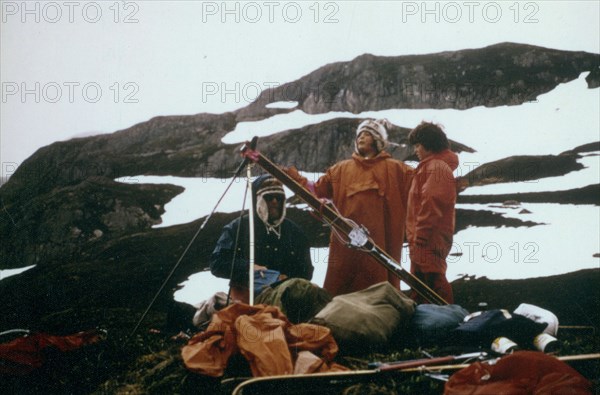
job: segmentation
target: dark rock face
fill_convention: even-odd
[[[276,163],[288,166],[294,165],[299,169],[311,172],[322,172],[338,161],[349,158],[354,149],[354,143],[356,136],[356,129],[363,119],[343,118],[337,118],[332,120],[294,130],[290,130],[259,140],[259,144],[261,151]],[[412,147],[408,146],[408,136],[410,129],[394,126],[389,131],[389,140],[401,146],[390,146],[386,149],[395,158],[401,160],[411,160],[415,158]],[[451,141],[453,148],[456,152],[475,152],[472,148],[458,142]]]
[[[223,146],[220,140],[224,134],[236,126],[232,114],[226,113],[221,115],[203,114],[191,116],[158,117],[110,135],[103,135],[74,139],[64,142],[58,142],[40,149],[24,162],[0,191],[1,198],[7,203],[14,200],[23,201],[61,186],[74,185],[91,177],[100,176],[115,179],[121,177],[146,174],[163,175],[202,176],[206,174],[206,165],[215,151]]]
[[[561,153],[561,155],[578,154],[583,154],[591,152],[600,151],[600,141],[597,142],[595,142],[586,144],[579,146],[571,150]]]
[[[170,199],[183,191],[182,187],[170,185],[127,185],[118,183],[104,177],[91,177],[78,184],[54,189],[50,192],[38,195],[21,204],[12,204],[4,207],[5,218],[0,224],[0,229],[3,236],[1,264],[3,268],[20,267],[35,264],[44,264],[58,260],[62,263],[76,261],[81,258],[82,247],[95,243],[100,243],[122,235],[141,231],[161,222],[160,216],[164,213],[164,206]]]
[[[183,190],[171,185],[142,185],[117,183],[114,179],[139,175],[164,175],[229,178],[239,162],[238,145],[223,144],[220,140],[240,122],[264,119],[275,114],[294,111],[265,108],[267,104],[283,100],[297,100],[299,109],[308,113],[335,111],[357,112],[398,108],[469,108],[475,106],[515,105],[530,100],[564,82],[575,79],[582,71],[592,71],[587,81],[590,87],[598,86],[598,54],[561,51],[518,44],[500,44],[486,48],[417,56],[383,57],[363,55],[352,61],[327,65],[298,80],[265,92],[251,105],[232,113],[158,117],[112,134],[87,137],[52,144],[39,150],[19,167],[16,172],[0,189],[0,269],[37,264],[35,268],[17,277],[0,281],[0,330],[18,326],[46,326],[54,322],[81,330],[102,320],[96,313],[85,315],[89,308],[127,309],[129,314],[143,310],[181,255],[203,219],[169,228],[152,229],[164,212],[164,205]],[[296,166],[304,171],[321,172],[334,163],[350,156],[359,119],[338,118],[259,139],[259,149],[278,164]],[[509,158],[488,164],[464,177],[469,182],[464,186],[516,181],[515,171],[527,163],[534,163],[539,171],[528,174],[529,179],[565,174],[581,167],[576,161],[577,155],[597,149],[595,145],[577,148],[558,156]],[[205,268],[221,227],[235,217],[235,214],[215,214],[167,286],[170,291],[191,274]],[[533,226],[539,224],[515,220],[508,221],[493,213],[465,211],[457,213],[458,229],[475,223],[481,226]],[[289,216],[307,230],[313,246],[327,246],[328,231],[304,211],[289,209]],[[395,125],[390,131],[390,141],[405,145],[409,129]],[[411,146],[390,147],[391,155],[402,160],[414,159]],[[166,310],[173,292],[164,292],[157,300],[157,309]],[[453,150],[473,152],[466,142],[453,141]],[[492,169],[501,169],[502,177],[490,176]],[[596,187],[585,195],[598,195]]]
[[[484,227],[489,226],[498,228],[503,226],[508,227],[518,227],[525,226],[529,227],[533,226],[542,225],[542,224],[530,221],[525,221],[514,218],[505,218],[500,214],[495,212],[482,210],[456,209],[456,216],[455,233],[465,229],[470,226]]]
[[[222,144],[219,139],[235,124],[223,120],[230,115],[226,114],[220,118],[211,114],[192,117],[157,118],[112,135],[95,136],[56,143],[41,149],[23,164],[0,191],[3,206],[0,230],[8,236],[0,248],[0,267],[7,268],[52,261],[56,258],[69,259],[79,251],[78,245],[101,238],[105,239],[128,232],[146,230],[159,221],[165,204],[182,191],[180,187],[140,186],[115,183],[111,179],[145,174],[174,175],[196,177],[230,177],[240,161],[237,145]],[[322,171],[335,162],[348,157],[353,148],[355,129],[362,120],[340,118],[326,122],[280,133],[260,140],[260,149],[278,163],[292,165],[310,171]],[[408,129],[395,127],[390,130],[390,141],[407,144]],[[395,157],[402,160],[413,154],[407,146],[391,151]],[[455,150],[472,152],[471,148],[454,141]]]
[[[479,186],[500,183],[519,182],[535,180],[548,177],[560,176],[573,171],[581,170],[584,166],[577,162],[579,155],[566,153],[558,156],[549,155],[541,156],[515,156],[484,164],[478,167],[464,176],[459,178],[458,182],[464,186]]]
[[[497,203],[502,202],[508,199],[515,200],[520,202],[541,203],[581,204],[589,204],[600,205],[600,184],[597,184],[579,188],[563,191],[535,192],[525,193],[490,195],[468,195],[470,196],[461,195],[457,198],[459,203]]]
[[[539,94],[551,91],[557,84],[575,79],[582,71],[592,71],[587,81],[590,89],[598,85],[598,55],[582,52],[568,52],[514,43],[502,43],[484,48],[426,55],[390,57],[381,57],[368,54],[360,56],[349,62],[334,63],[323,67],[297,80],[263,92],[256,101],[249,106],[237,112],[238,121],[264,118],[280,113],[294,110],[268,109],[267,104],[282,101],[297,101],[299,109],[309,114],[325,113],[331,111],[348,111],[354,113],[395,108],[450,108],[463,109],[479,106],[515,105],[534,100]]]

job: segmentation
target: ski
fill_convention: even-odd
[[[250,147],[250,143],[245,143],[240,150],[243,154],[250,149],[257,155],[251,159],[287,187],[312,208],[326,224],[345,235],[349,240],[349,246],[363,250],[370,255],[379,263],[405,283],[414,291],[430,303],[440,305],[448,305],[446,301],[424,283],[405,269],[371,239],[365,229],[356,225],[342,216],[330,206],[325,204],[302,185],[297,182],[264,155]]]
[[[481,360],[486,357],[486,353],[472,353],[456,356],[451,356],[428,359],[403,361],[382,364],[386,369],[379,368],[367,370],[360,370],[306,374],[259,377],[244,379],[227,379],[222,382],[222,386],[234,387],[232,395],[275,394],[339,393],[343,388],[368,380],[370,382],[385,381],[398,374],[421,373],[426,374],[459,370],[468,367],[471,363],[446,364],[454,360],[475,358]],[[564,362],[585,361],[600,359],[600,353],[562,356],[556,358]],[[486,361],[493,364],[498,358]]]
[[[423,366],[427,366],[443,364],[458,360],[466,360],[477,359],[481,360],[487,357],[487,352],[473,352],[455,356],[434,357],[430,358],[423,358],[411,360],[406,360],[394,362],[374,363],[369,364],[369,367],[373,367],[378,371],[382,372],[414,368]]]

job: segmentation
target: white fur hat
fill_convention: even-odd
[[[386,119],[374,120],[368,119],[359,124],[356,133],[356,138],[363,132],[367,132],[371,134],[375,140],[377,149],[380,153],[386,146],[388,142],[388,134],[386,128],[391,126],[391,123]],[[358,149],[355,142],[355,151],[358,152]]]

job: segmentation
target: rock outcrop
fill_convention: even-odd
[[[297,80],[263,92],[254,103],[237,112],[237,121],[263,119],[273,115],[298,109],[311,114],[324,113],[332,111],[345,111],[353,113],[398,108],[447,108],[464,109],[480,106],[518,105],[535,99],[538,95],[550,91],[559,84],[577,78],[581,72],[590,71],[587,81],[590,88],[598,87],[598,55],[584,52],[570,52],[514,43],[500,43],[489,47],[424,55],[385,57],[366,54],[348,62],[340,62],[327,65]],[[266,108],[268,104],[282,101],[293,101],[298,103],[297,107],[286,109]]]
[[[312,114],[334,111],[359,112],[403,108],[450,108],[463,109],[479,106],[516,105],[531,100],[588,70],[588,85],[592,88],[599,85],[599,54],[556,50],[519,44],[504,43],[484,48],[415,56],[383,57],[364,55],[350,61],[327,65],[298,80],[264,92],[251,104],[234,112],[185,116],[158,117],[112,134],[85,137],[55,143],[40,149],[20,166],[12,177],[0,187],[0,269],[13,268],[36,264],[35,268],[15,277],[0,281],[0,330],[18,326],[46,326],[52,322],[78,329],[103,321],[97,312],[105,308],[113,312],[139,313],[152,298],[194,234],[201,220],[168,228],[152,229],[164,212],[164,205],[183,190],[173,185],[122,184],[114,180],[139,175],[171,175],[187,177],[229,177],[239,163],[238,146],[222,143],[222,138],[242,121],[261,120],[276,114],[299,110]],[[350,153],[356,127],[361,120],[356,118],[336,118],[318,124],[281,132],[261,139],[261,150],[279,164],[299,166],[302,170],[319,172]],[[475,170],[468,185],[514,181],[513,172],[526,161],[541,166],[539,173],[530,174],[528,179],[564,174],[578,169],[577,155],[595,149],[589,145],[552,157],[508,158]],[[170,290],[191,274],[203,268],[221,227],[237,214],[217,214],[166,287]],[[524,221],[507,222],[495,215],[461,212],[460,227],[475,223],[488,226],[533,226],[537,224]],[[327,245],[327,232],[304,211],[290,209],[290,216],[308,230],[314,246]],[[410,125],[396,125],[390,132],[390,140],[401,145],[391,150],[396,159],[411,159],[412,150],[404,145]],[[297,109],[266,108],[268,104],[283,101],[298,101]],[[157,309],[164,311],[172,299],[172,292],[164,292],[157,300]],[[473,152],[468,141],[454,141],[453,150]],[[495,166],[505,170],[506,178],[489,177],[488,170]]]

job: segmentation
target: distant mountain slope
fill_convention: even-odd
[[[491,106],[520,104],[554,88],[560,83],[575,79],[582,71],[590,71],[589,86],[598,86],[600,55],[581,52],[563,51],[521,44],[503,43],[487,47],[426,55],[387,57],[364,55],[350,61],[327,65],[296,81],[263,92],[256,101],[238,111],[220,114],[157,117],[113,134],[94,136],[55,143],[40,149],[24,162],[6,184],[0,188],[0,197],[8,204],[15,199],[20,200],[45,192],[59,185],[75,184],[91,176],[121,177],[141,174],[227,177],[235,167],[237,156],[234,147],[221,143],[220,139],[242,121],[264,119],[277,113],[292,111],[266,108],[267,104],[283,100],[297,100],[302,110],[312,114],[333,111],[361,112],[393,108],[467,108],[480,105]],[[349,142],[337,137],[347,137],[346,127],[353,121],[341,120],[339,125],[329,122],[305,130],[318,129],[321,136],[319,156],[312,156],[318,163],[302,157],[306,170],[319,170],[347,155]],[[277,147],[281,152],[312,153],[315,141],[308,139],[273,137],[278,143]],[[446,87],[457,88],[456,101],[450,96]],[[404,87],[408,84],[419,89],[410,95]],[[296,96],[290,98],[291,86],[299,86]],[[272,138],[265,138],[263,147],[268,147]]]
[[[0,330],[14,325],[52,322],[57,317],[77,328],[83,323],[79,314],[88,304],[94,311],[109,308],[137,314],[151,298],[197,228],[199,221],[153,230],[152,225],[158,223],[167,203],[183,189],[172,185],[123,184],[113,181],[118,178],[139,175],[168,175],[198,177],[229,177],[239,162],[238,145],[222,144],[221,139],[241,121],[262,120],[275,114],[294,110],[266,108],[267,104],[283,100],[296,100],[300,109],[310,114],[337,111],[361,112],[393,108],[467,108],[475,106],[516,105],[532,99],[564,82],[577,78],[581,72],[590,71],[588,86],[599,86],[599,54],[561,51],[526,45],[505,43],[484,48],[415,56],[383,57],[364,55],[351,61],[327,65],[294,82],[265,92],[253,103],[237,111],[220,114],[158,117],[109,135],[90,136],[52,144],[42,148],[24,162],[0,189],[0,269],[37,264],[36,268],[0,282],[0,299],[7,302],[0,304]],[[259,148],[277,163],[297,166],[303,170],[318,172],[350,154],[358,118],[336,118],[321,123],[288,130],[260,139]],[[216,216],[168,286],[172,287],[204,266],[222,225],[232,218],[233,214]],[[534,226],[522,221],[503,221],[501,216],[462,211],[458,222],[462,228],[474,224],[490,226]],[[565,174],[577,168],[576,153],[594,149],[594,144],[557,157],[532,158],[545,166],[556,166],[550,174]],[[290,209],[290,214],[307,229],[313,245],[325,245],[328,233],[305,212]],[[390,140],[400,144],[405,143],[409,125],[398,125],[390,130]],[[390,149],[396,158],[406,159],[413,155],[409,146]],[[157,308],[164,310],[172,299],[171,293],[165,291],[157,301]],[[454,141],[453,150],[472,151],[468,141]],[[98,325],[102,317],[90,316],[84,324]],[[514,159],[507,158],[492,165],[510,166]],[[473,176],[474,183],[488,181],[485,177]],[[296,96],[289,97],[295,84],[300,87]]]
[[[324,66],[297,80],[263,92],[253,103],[237,112],[237,121],[263,119],[278,113],[288,112],[298,109],[311,114],[324,113],[332,111],[346,111],[354,113],[397,108],[447,108],[464,109],[481,106],[515,105],[534,100],[538,95],[550,91],[559,84],[576,79],[582,71],[590,71],[588,87],[597,87],[600,83],[599,58],[598,54],[557,50],[515,43],[501,43],[478,49],[470,49],[422,55],[387,57],[366,54],[347,62],[334,63]],[[281,101],[298,101],[298,107],[287,109],[265,108],[269,104]]]

